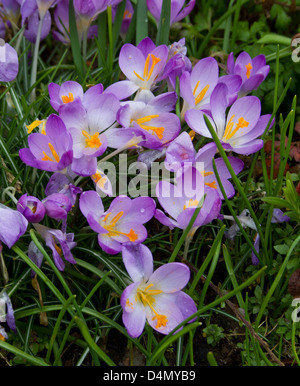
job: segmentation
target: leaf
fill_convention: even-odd
[[[273,33],[271,33],[265,35],[256,42],[259,44],[280,44],[288,46],[292,45],[291,44],[291,39],[285,36]]]
[[[278,245],[274,246],[274,248],[278,253],[282,255],[286,255],[288,253],[289,247],[285,244],[280,244],[282,245]]]

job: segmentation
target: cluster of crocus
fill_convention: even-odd
[[[19,150],[20,159],[28,166],[52,173],[42,200],[25,194],[18,200],[17,211],[0,207],[7,218],[16,216],[20,228],[12,239],[0,228],[0,239],[10,247],[27,229],[29,221],[51,249],[56,266],[63,271],[66,261],[75,265],[76,260],[70,251],[76,246],[73,233],[68,231],[68,218],[78,198],[79,208],[91,231],[95,233],[100,249],[110,255],[122,254],[124,264],[133,283],[125,289],[121,299],[124,323],[131,337],[141,336],[146,320],[157,331],[167,334],[197,310],[194,301],[181,290],[187,285],[190,273],[188,267],[180,263],[168,263],[153,271],[153,257],[148,247],[143,244],[148,236],[148,222],[157,220],[166,227],[185,230],[194,219],[188,238],[190,242],[197,229],[217,220],[230,219],[220,214],[224,197],[213,166],[213,160],[227,199],[234,198],[235,190],[230,180],[232,176],[223,159],[219,157],[217,147],[205,122],[206,115],[225,150],[231,152],[228,158],[232,169],[237,176],[245,166],[238,154],[251,154],[261,149],[263,142],[260,137],[270,123],[270,115],[261,115],[260,101],[257,97],[245,95],[245,90],[258,87],[268,69],[261,57],[250,59],[245,54],[233,64],[232,54],[228,60],[228,73],[220,76],[218,62],[213,58],[203,58],[193,65],[188,58],[184,39],[169,45],[156,46],[148,36],[136,46],[127,43],[120,49],[119,66],[125,78],[105,87],[100,83],[87,88],[75,81],[67,81],[61,84],[51,83],[48,87],[50,103],[54,111],[48,117],[40,117],[28,127],[28,147]],[[163,160],[165,169],[172,173],[173,181],[161,180],[156,185],[156,199],[145,196],[133,198],[123,195],[112,198],[108,206],[100,197],[99,190],[112,196],[110,181],[101,168],[104,160],[128,149],[151,168],[152,162],[159,158]],[[75,1],[74,5],[87,20],[92,20],[107,2],[94,0],[84,3]],[[39,267],[43,258],[32,244],[27,252]],[[45,215],[61,224],[60,229],[49,228],[42,224]],[[76,185],[84,178],[94,186],[84,191]],[[181,87],[179,96],[174,90],[176,83]],[[235,237],[235,227],[229,230],[230,237]],[[196,146],[196,139],[201,139],[203,147]],[[252,230],[257,230],[247,218]],[[176,105],[181,107],[181,111],[176,111]],[[162,2],[154,2],[157,8]]]

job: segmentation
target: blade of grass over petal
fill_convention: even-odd
[[[157,35],[156,40],[156,45],[165,44],[167,45],[169,42],[170,19],[171,17],[171,0],[164,0],[162,4],[162,8],[159,22]]]
[[[136,32],[136,45],[142,40],[146,37],[148,36],[148,10],[146,0],[138,0],[137,2],[136,11],[137,15]]]
[[[182,234],[170,258],[169,259],[169,263],[174,261],[176,258],[183,243],[186,242],[188,235],[191,230],[196,219],[201,209],[201,206],[200,206],[196,208],[187,227]]]
[[[73,0],[70,0],[69,5],[69,22],[70,34],[71,48],[73,59],[78,77],[80,82],[82,82],[84,74],[84,68],[82,58],[81,49],[76,22],[75,12],[74,7]]]

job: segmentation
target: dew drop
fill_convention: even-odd
[[[141,213],[144,213],[145,211],[144,207],[143,209],[142,207],[140,210]]]

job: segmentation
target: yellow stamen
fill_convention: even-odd
[[[87,132],[84,129],[82,132],[83,135],[86,139],[86,147],[97,148],[99,148],[102,144],[99,138],[99,132],[94,133],[96,134],[91,135]]]
[[[163,127],[159,127],[146,125],[143,123],[147,123],[150,122],[153,118],[157,118],[160,116],[158,115],[151,115],[136,119],[135,121],[141,128],[145,130],[149,130],[153,131],[152,135],[156,134],[157,136],[160,140],[163,139],[163,135],[165,128]]]
[[[210,175],[213,175],[213,172],[208,172],[202,171],[201,173],[203,177],[206,177]]]
[[[195,104],[197,105],[204,97],[210,86],[208,84],[199,92],[197,96],[196,95],[197,90],[200,82],[200,80],[198,80],[195,87],[193,91],[193,94],[195,98]]]
[[[153,284],[149,284],[145,289],[138,289],[137,294],[139,302],[140,300],[144,306],[149,306],[155,316],[151,319],[153,320],[157,320],[156,328],[165,327],[168,321],[167,316],[162,314],[158,314],[158,312],[154,309],[153,305],[155,304],[155,300],[154,295],[157,295],[163,292],[160,290],[149,290],[149,287],[153,286]]]
[[[43,151],[44,158],[41,159],[44,161],[48,161],[55,162],[56,160],[57,164],[60,160],[60,159],[52,144],[50,143],[48,143],[48,145],[52,154],[54,158],[53,160],[51,157],[50,157]]]
[[[64,104],[66,104],[74,101],[74,97],[72,93],[70,91],[68,95],[69,96],[63,96],[61,97]]]
[[[198,95],[195,100],[195,103],[196,105],[201,102],[208,90],[210,86],[208,85],[206,85]]]
[[[214,181],[210,183],[206,183],[204,184],[212,188],[217,189],[216,182],[217,181]]]
[[[145,81],[149,81],[151,77],[155,67],[161,60],[161,59],[152,54],[148,54],[148,55],[145,62],[144,69],[143,77],[139,75],[136,71],[133,71],[134,73],[140,80]],[[150,71],[149,69],[150,61],[150,57],[152,60]]]
[[[233,137],[236,132],[241,128],[247,127],[249,124],[249,122],[248,122],[242,117],[239,118],[238,123],[236,123],[236,126],[234,130],[233,128],[234,124],[233,119],[235,116],[236,115],[232,115],[229,121],[226,126],[225,132],[223,137],[223,141],[228,140]]]
[[[192,130],[189,132],[189,135],[192,141],[193,141],[194,138],[196,133],[194,132],[196,131]]]
[[[60,247],[58,247],[55,243],[54,245],[55,249],[60,256],[62,255],[62,251]]]
[[[132,17],[132,13],[131,13],[127,10],[125,10],[123,15],[123,19],[127,19],[126,18],[130,19]]]
[[[0,339],[1,341],[5,341],[5,339],[3,335],[1,333],[0,335]]]
[[[253,67],[252,67],[251,63],[249,63],[245,66],[247,71],[246,74],[247,78],[249,79],[251,72],[251,71]]]
[[[105,183],[107,180],[107,178],[106,177],[101,175],[100,172],[96,172],[92,177],[93,180],[96,184],[98,186],[101,188],[104,188]]]
[[[188,208],[196,207],[199,203],[199,201],[197,200],[190,199],[187,206],[185,204],[184,206],[184,210]]]
[[[35,128],[39,126],[42,122],[41,120],[35,120],[35,121],[30,124],[31,125],[26,126],[28,130],[28,134],[30,134]]]
[[[102,227],[108,231],[108,234],[106,234],[110,237],[121,235],[126,236],[129,238],[129,241],[133,242],[137,240],[138,239],[138,235],[135,233],[133,229],[130,229],[129,233],[125,233],[118,231],[114,229],[117,223],[123,215],[125,213],[122,211],[113,217],[113,218],[110,223],[111,224],[106,225],[106,224]],[[103,221],[106,223],[110,214],[112,213],[110,212],[108,213],[107,213]]]

